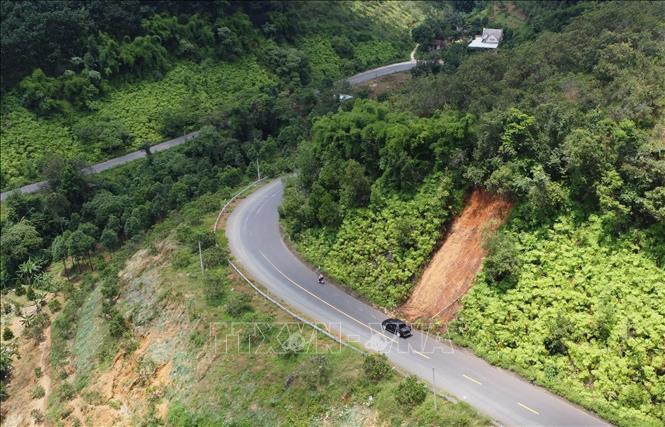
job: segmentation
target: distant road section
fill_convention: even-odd
[[[147,153],[143,150],[138,150],[122,156],[98,163],[84,169],[84,173],[95,174],[127,163],[145,157]],[[195,131],[180,137],[157,144],[150,147],[151,153],[157,153],[182,144],[194,138],[198,135],[199,131]],[[48,184],[45,180],[40,182],[26,185],[17,189],[11,190],[0,194],[0,201],[5,201],[10,194],[15,193],[20,193],[27,194],[36,192],[41,190],[47,188]]]
[[[415,53],[418,45],[412,51],[410,61],[393,64],[380,67],[357,74],[346,80],[352,85],[356,85],[383,76],[404,71],[408,71],[416,65]],[[95,164],[85,169],[87,173],[93,174],[101,172],[114,167],[122,165],[131,161],[145,157],[145,151],[139,150],[126,155]],[[154,145],[150,149],[152,153],[156,153],[184,143],[194,138],[199,133],[196,131],[186,135]],[[0,201],[4,201],[11,194],[16,192],[26,194],[37,192],[47,187],[47,181],[36,182],[16,189],[7,191],[0,194]]]
[[[410,61],[392,64],[380,67],[362,72],[348,78],[347,81],[352,85],[357,85],[376,78],[391,74],[407,71],[415,67],[417,64],[415,57],[415,53],[418,47],[417,44],[411,53],[410,57],[411,57]]]

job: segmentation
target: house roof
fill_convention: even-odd
[[[503,30],[501,29],[483,28],[482,39],[485,40],[490,37],[493,36],[497,40],[500,42],[502,38],[503,34]]]
[[[493,49],[497,48],[502,39],[503,33],[503,29],[493,29],[483,28],[483,32],[482,35],[476,36],[474,40],[467,47],[476,48],[488,48]]]
[[[478,37],[472,41],[468,46],[468,47],[475,48],[488,48],[495,49],[498,47],[498,43],[487,43],[483,41],[481,37]]]

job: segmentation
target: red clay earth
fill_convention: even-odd
[[[512,204],[506,198],[478,189],[473,191],[461,215],[455,219],[444,243],[434,255],[408,300],[399,310],[404,317],[412,322],[420,319],[427,324],[436,320],[447,322],[455,317],[460,308],[459,301],[472,286],[475,276],[480,269],[485,252],[482,246],[485,230],[495,231],[507,218]]]

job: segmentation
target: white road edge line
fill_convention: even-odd
[[[483,384],[479,381],[475,379],[464,374],[462,374],[463,377],[470,381],[475,383],[479,385],[481,385]]]
[[[273,267],[277,271],[285,278],[290,282],[299,288],[315,298],[352,320],[364,327],[368,328],[371,332],[379,334],[390,340],[395,343],[399,342],[393,338],[388,336],[373,329],[368,325],[358,320],[337,308],[327,302],[303,287],[294,281],[285,274],[273,263],[266,256],[259,248],[259,252]]]
[[[531,412],[537,415],[540,415],[539,412],[525,405],[520,402],[517,402],[518,405]]]
[[[427,355],[416,350],[413,350],[413,352],[425,358],[430,359],[430,356]]]

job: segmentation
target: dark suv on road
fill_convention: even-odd
[[[408,337],[412,335],[411,328],[403,321],[398,319],[390,318],[392,319],[387,319],[382,322],[382,328],[386,331],[391,333],[396,334],[403,338]]]

